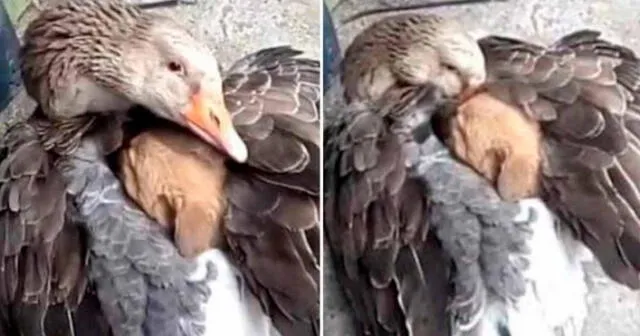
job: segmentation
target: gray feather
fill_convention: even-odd
[[[454,275],[455,289],[455,296],[451,304],[454,331],[463,331],[472,330],[484,312],[486,302],[489,297],[497,297],[507,305],[524,294],[525,286],[523,274],[526,264],[518,256],[527,252],[525,242],[530,233],[527,227],[513,222],[520,209],[518,204],[503,202],[489,183],[480,177],[469,168],[454,160],[447,149],[434,137],[430,137],[423,144],[407,143],[413,156],[409,158],[411,165],[411,176],[422,179],[426,184],[432,202],[429,221],[433,224],[436,234],[441,241],[444,249],[454,261],[456,271]]]
[[[69,181],[69,192],[74,196],[80,215],[84,218],[91,241],[90,278],[95,282],[100,302],[115,335],[201,335],[204,331],[204,316],[199,307],[209,294],[206,285],[207,278],[189,282],[188,277],[197,265],[182,258],[170,241],[146,215],[129,204],[121,185],[104,161],[102,153],[93,138],[84,139],[75,154],[64,158],[60,163],[64,177]]]

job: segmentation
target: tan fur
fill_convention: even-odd
[[[153,129],[137,136],[128,148],[122,150],[120,155],[121,177],[128,194],[148,215],[160,223],[168,231],[174,231],[175,242],[181,254],[186,257],[194,257],[211,247],[219,247],[223,243],[222,224],[226,203],[224,195],[224,185],[227,171],[224,162],[224,157],[209,145],[187,133],[168,129]]]
[[[454,151],[455,155],[475,169],[494,184],[502,198],[511,201],[533,196],[537,193],[539,180],[541,156],[541,136],[538,123],[529,119],[525,115],[515,108],[486,93],[481,93],[469,98],[459,106],[457,114],[450,123],[451,130],[450,146]]]

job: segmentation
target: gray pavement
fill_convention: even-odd
[[[496,3],[436,9],[432,11],[460,20],[468,29],[473,31],[527,38],[538,43],[548,43],[565,34],[577,29],[590,28],[602,31],[606,37],[617,42],[622,42],[640,54],[640,0],[565,0],[561,1],[543,0],[512,0],[505,3]],[[631,291],[610,281],[604,277],[599,265],[591,264],[588,268],[588,282],[590,286],[590,293],[588,297],[589,315],[583,332],[583,336],[640,336],[640,293]],[[325,335],[347,336],[354,335],[347,307],[337,286],[328,255],[325,254],[325,270],[324,274],[325,288],[324,327]],[[338,22],[338,32],[343,48],[368,23],[381,16],[376,16],[340,27]],[[336,14],[338,18],[344,18],[356,12],[375,7],[377,0],[347,0]],[[386,0],[387,3],[400,4],[416,3],[419,1],[401,0]],[[327,0],[328,6],[332,6],[337,0]]]
[[[188,24],[195,36],[208,42],[219,61],[225,68],[229,66],[236,60],[248,53],[264,48],[280,45],[290,45],[295,48],[305,51],[308,55],[319,60],[321,54],[319,37],[321,25],[319,21],[321,11],[317,0],[199,0],[196,5],[185,5],[174,8],[160,9],[182,22]]]

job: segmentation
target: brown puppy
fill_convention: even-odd
[[[493,182],[502,198],[512,201],[533,196],[537,193],[540,175],[541,159],[541,137],[539,124],[529,119],[517,109],[487,93],[478,93],[464,101],[458,108],[457,113],[449,124],[450,137],[448,141],[456,156],[471,166],[486,178]]]
[[[127,148],[120,152],[120,177],[129,196],[152,218],[164,226],[169,233],[173,232],[175,242],[181,254],[186,257],[194,257],[210,248],[220,247],[223,243],[222,223],[226,204],[224,189],[227,172],[224,163],[224,156],[217,152],[214,148],[188,133],[175,129],[157,128],[142,133],[135,137]]]

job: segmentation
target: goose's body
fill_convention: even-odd
[[[206,267],[206,263],[210,262],[215,266],[217,274],[216,278],[209,281],[207,285],[212,294],[201,306],[206,315],[205,329],[204,336],[214,336],[222,334],[244,336],[280,336],[269,316],[265,314],[259,302],[250,289],[243,276],[223,250],[217,249],[210,249],[197,257],[200,267]]]
[[[470,169],[451,157],[449,150],[433,136],[427,137],[421,146],[415,146],[410,139],[413,125],[423,120],[419,111],[437,108],[438,97],[431,96],[422,104],[414,102],[409,95],[407,100],[386,98],[380,108],[325,99],[325,103],[337,117],[325,130],[326,182],[325,225],[342,284],[347,292],[359,322],[359,332],[375,335],[480,335],[480,322],[487,308],[494,303],[517,299],[525,291],[525,282],[521,274],[526,253],[526,239],[535,214],[516,218],[519,212],[518,204],[502,201],[490,185]],[[341,224],[341,218],[352,218],[354,226],[350,228]],[[367,228],[362,225],[371,222],[373,238],[366,238]],[[354,169],[337,170],[335,166],[354,164]],[[359,164],[359,158],[374,158],[373,163]],[[374,214],[381,212],[388,216],[366,216],[363,211]],[[456,312],[448,317],[447,305]],[[456,297],[451,296],[452,283],[456,289]],[[407,164],[416,168],[405,173]],[[386,121],[380,111],[388,111]],[[379,151],[380,155],[370,155],[370,151]],[[432,90],[424,95],[439,94]],[[459,265],[454,272],[452,263]]]
[[[43,336],[45,319],[50,308],[82,309],[86,284],[95,289],[101,308],[94,315],[104,314],[109,328],[91,330],[91,335],[203,335],[208,317],[202,309],[212,293],[208,288],[216,272],[210,267],[203,273],[197,261],[183,258],[162,229],[130,201],[115,174],[110,170],[105,157],[120,148],[125,135],[122,126],[127,112],[134,119],[140,116],[128,108],[139,104],[156,116],[192,131],[234,163],[243,177],[230,180],[228,194],[230,201],[226,213],[232,250],[247,257],[238,265],[261,304],[283,335],[292,329],[311,334],[318,319],[317,239],[318,137],[318,62],[292,59],[299,53],[288,48],[277,48],[254,54],[240,61],[225,81],[225,93],[217,62],[206,48],[174,21],[124,4],[120,1],[74,0],[44,11],[29,25],[24,38],[22,73],[27,91],[41,105],[29,120],[10,129],[3,142],[0,169],[0,212],[3,237],[0,261],[5,266],[0,273],[0,325],[5,333]],[[258,185],[274,198],[259,198],[240,193]],[[273,259],[284,255],[299,262],[271,270]],[[76,325],[85,311],[70,314],[69,322]],[[273,215],[262,212],[265,199]],[[255,241],[255,237],[263,237],[267,230],[271,239]],[[275,155],[268,148],[289,149]],[[271,279],[286,274],[288,282]],[[249,188],[233,187],[250,180]],[[259,214],[263,225],[258,226],[253,218]],[[68,329],[68,333],[79,335],[85,331]],[[261,98],[260,107],[248,104]],[[281,248],[277,254],[269,253],[273,247]],[[283,198],[289,201],[272,208]],[[247,146],[253,150],[249,159]]]
[[[580,241],[576,240],[572,233],[558,224],[549,209],[538,199],[528,199],[520,202],[524,212],[529,208],[535,208],[538,215],[535,221],[531,223],[532,236],[528,239],[527,244],[530,250],[527,257],[529,263],[524,275],[526,282],[526,293],[504,315],[509,324],[508,329],[515,335],[581,336],[584,323],[587,316],[587,296],[588,292],[586,274],[583,267],[586,262],[592,261],[592,254]]]
[[[637,172],[640,165],[638,126],[639,60],[631,50],[602,39],[597,31],[579,31],[566,36],[547,48],[511,38],[491,36],[476,41],[455,22],[435,15],[412,13],[391,16],[378,21],[360,33],[346,50],[342,75],[344,108],[331,101],[324,105],[343,113],[342,121],[325,130],[325,137],[334,149],[327,152],[326,174],[334,177],[325,204],[336,204],[324,217],[333,252],[345,260],[339,271],[355,308],[367,312],[357,317],[365,328],[378,335],[421,333],[430,322],[424,310],[410,309],[414,303],[403,296],[405,282],[412,281],[411,293],[429,293],[440,287],[442,278],[452,283],[450,311],[434,305],[431,316],[450,315],[452,334],[473,335],[509,331],[550,333],[554,327],[562,328],[567,320],[576,320],[578,332],[584,316],[584,283],[580,262],[573,258],[566,241],[552,229],[555,220],[591,250],[611,278],[634,289],[639,286],[640,214]],[[545,224],[517,233],[511,202],[535,197],[544,201]],[[452,258],[451,275],[422,262],[424,255],[410,264],[400,263],[404,248]],[[442,159],[472,168],[453,176],[450,170],[433,169],[438,160],[427,139],[436,138],[450,150]],[[423,202],[417,202],[409,209],[402,203],[403,183],[422,181]],[[441,248],[423,239],[416,241],[415,233],[427,229],[437,235]],[[407,213],[423,213],[421,225],[406,232]],[[495,210],[508,216],[497,225],[487,213]],[[368,279],[376,281],[375,291],[352,284]],[[385,221],[367,215],[380,208],[385,209]],[[526,315],[537,316],[541,328],[527,327],[536,320],[521,318]],[[440,206],[461,207],[455,212],[441,213]],[[575,289],[554,296],[554,287]],[[354,118],[363,110],[378,116]],[[472,181],[479,176],[488,184],[481,186]],[[488,201],[496,191],[502,202]],[[532,259],[531,268],[517,259]],[[401,154],[384,155],[391,147]],[[533,251],[507,248],[532,246]],[[385,260],[382,266],[370,263],[374,260]],[[475,196],[484,192],[483,202]],[[449,241],[465,242],[448,246]],[[541,248],[541,240],[549,245]]]

